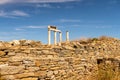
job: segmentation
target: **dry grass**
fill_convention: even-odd
[[[82,38],[79,40],[76,41],[87,42],[99,41],[106,40],[111,40],[116,39],[111,37],[106,36],[102,36],[98,38]]]
[[[119,70],[115,70],[115,66],[113,65],[109,65],[101,64],[99,65],[98,74],[96,75],[97,79],[95,80],[120,80],[120,74]]]

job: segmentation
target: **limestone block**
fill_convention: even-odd
[[[50,54],[50,51],[48,50],[42,50],[42,53],[46,54]]]
[[[6,53],[2,51],[0,51],[0,57],[5,55]]]
[[[4,67],[0,67],[1,71],[1,75],[8,75],[20,73],[23,69],[24,70],[25,67],[23,66],[2,66]]]
[[[16,74],[14,75],[16,79],[19,79],[31,77],[35,77],[35,74],[32,72],[28,72],[30,73],[26,73]]]
[[[15,54],[15,52],[10,52],[9,51],[8,56],[14,56]]]
[[[47,55],[47,58],[53,58],[53,55]]]
[[[50,70],[54,71],[55,70],[59,70],[61,68],[56,66],[55,67],[51,67]]]
[[[0,62],[7,62],[9,59],[10,58],[0,58]]]
[[[2,64],[4,64],[4,62],[0,62],[0,66]]]
[[[19,56],[20,57],[16,56],[12,56],[14,57],[10,57],[9,60],[11,62],[16,62],[24,60],[23,59],[23,57]]]
[[[28,49],[24,49],[26,50],[22,51],[22,53],[30,53],[32,51]]]
[[[0,65],[0,69],[4,67],[7,67],[8,65],[9,64],[5,64],[1,63]]]
[[[24,79],[20,79],[23,80],[38,80],[38,78],[22,78]]]
[[[46,71],[37,71],[33,74],[35,74],[35,76],[44,77],[46,76]]]
[[[18,66],[22,65],[22,62],[18,61],[20,62],[13,61],[15,62],[9,62],[9,65],[12,66]]]
[[[47,77],[51,77],[53,75],[53,71],[48,71],[47,73]]]
[[[57,73],[58,75],[58,70],[56,70],[52,72],[56,75]]]
[[[59,70],[59,74],[64,75],[66,74],[66,71],[64,70]]]
[[[40,66],[40,70],[43,71],[44,71],[48,70],[49,66],[47,66],[43,65],[45,66]]]
[[[6,79],[5,80],[15,80],[15,77],[13,75],[5,75],[5,76],[2,76],[3,79],[2,80]],[[1,80],[1,79],[0,79]]]
[[[27,67],[26,69],[31,72],[37,71],[41,68],[37,67]]]
[[[44,62],[39,60],[35,60],[35,66],[40,67],[38,66],[44,65]]]

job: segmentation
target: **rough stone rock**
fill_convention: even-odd
[[[14,56],[15,54],[15,52],[10,52],[9,51],[8,56]]]
[[[53,71],[48,71],[47,73],[47,77],[51,77],[53,75]]]
[[[30,73],[24,73],[16,74],[14,75],[16,79],[20,79],[25,78],[34,77],[35,76],[33,72],[28,72]]]
[[[26,69],[30,72],[40,71],[38,70],[41,68],[38,67],[29,67]]]
[[[111,39],[103,38],[99,39],[95,38],[96,39],[92,39],[80,41],[63,42],[61,46],[57,46],[51,45],[52,46],[44,45],[40,44],[40,42],[29,40],[19,40],[14,42],[13,45],[7,42],[0,42],[0,75],[6,79],[7,80],[89,80],[89,77],[94,76],[96,76],[92,73],[97,73],[99,66],[102,62],[103,65],[113,65],[115,71],[119,71],[120,63],[120,40],[115,39]],[[11,47],[7,47],[6,45],[11,45]],[[19,44],[17,43],[18,41],[19,43]]]
[[[0,62],[7,62],[9,59],[10,58],[0,58]]]
[[[38,78],[22,78],[24,79],[20,79],[23,80],[38,80]]]
[[[0,51],[0,57],[4,56],[6,53],[2,51]]]
[[[42,65],[44,65],[44,61],[36,60],[35,61],[35,65],[38,67]]]
[[[15,80],[15,79],[14,75],[6,75],[1,77],[4,78],[1,80],[5,80],[3,79],[8,80]]]
[[[40,78],[46,77],[46,71],[36,71],[35,73],[35,77],[36,76],[42,77]]]
[[[14,40],[8,43],[10,43],[10,44],[15,46],[16,45],[20,45],[20,44],[19,40]]]
[[[24,70],[25,67],[23,66],[2,66],[4,67],[0,67],[1,73],[1,75],[10,75],[19,73],[23,70]]]

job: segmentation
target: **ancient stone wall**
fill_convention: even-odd
[[[8,48],[1,48],[0,53],[0,71],[1,77],[7,80],[90,80],[90,77],[94,74],[92,73],[96,73],[98,69],[98,64],[103,63],[101,62],[108,63],[116,63],[113,65],[116,65],[116,69],[118,69],[119,71],[120,65],[120,41],[115,39],[109,40],[93,40],[91,43],[91,40],[86,42],[87,41],[75,41],[67,43],[63,43],[61,47],[59,46],[46,47],[46,45],[36,45],[31,47],[31,45],[15,45]]]

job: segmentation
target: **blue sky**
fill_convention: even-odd
[[[47,43],[47,26],[50,25],[54,25],[58,27],[63,33],[63,40],[65,40],[65,32],[68,30],[70,33],[70,38],[71,40],[83,38],[81,37],[98,37],[104,35],[113,37],[120,38],[119,32],[120,30],[120,0],[0,0],[0,40],[10,41],[12,40],[19,39],[23,39],[38,40],[44,42],[42,43]],[[53,37],[53,32],[52,34],[52,39]]]

